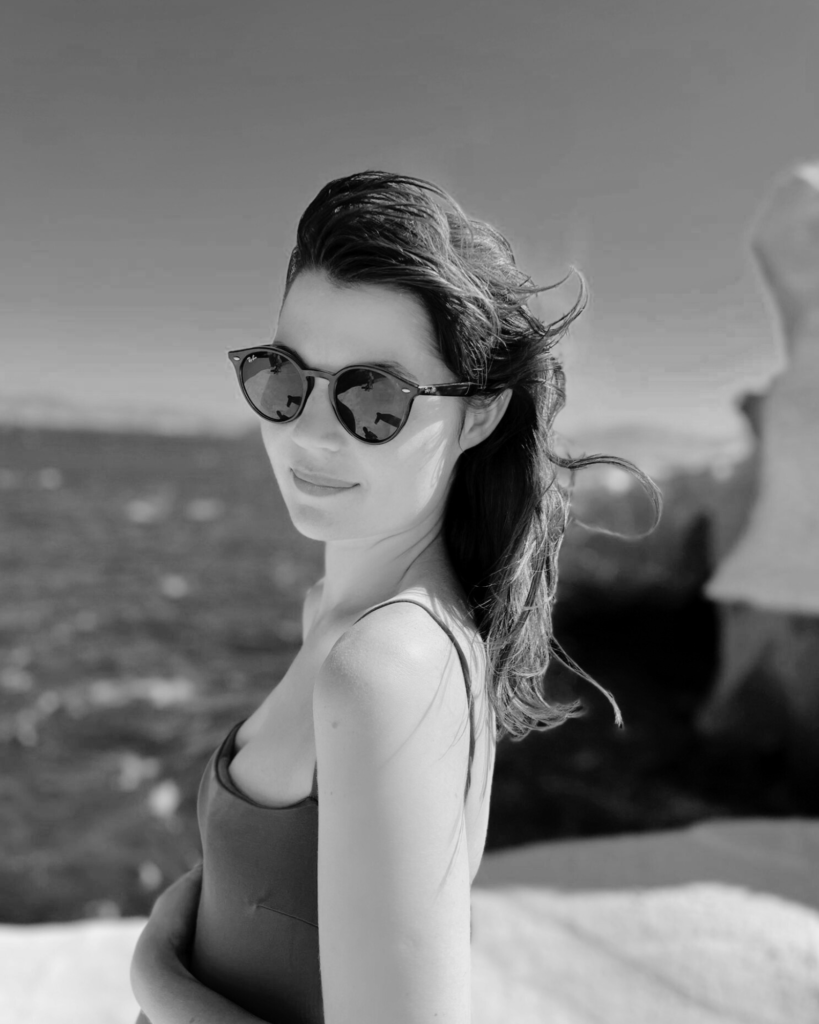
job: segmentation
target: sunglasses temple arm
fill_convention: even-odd
[[[481,390],[481,385],[469,382],[433,385],[418,388],[418,394],[423,395],[462,396],[466,396],[477,393]]]

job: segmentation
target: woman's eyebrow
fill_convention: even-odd
[[[413,381],[416,380],[415,375],[399,362],[386,360],[382,360],[370,364],[388,370],[392,370],[404,376]]]
[[[409,369],[399,362],[390,360],[362,360],[362,363],[398,373],[417,384],[417,378]],[[274,339],[272,343],[278,347],[283,348],[292,353],[304,362],[305,361],[294,347],[281,341]]]

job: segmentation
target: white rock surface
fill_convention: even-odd
[[[105,919],[27,926],[0,926],[0,1023],[5,1024],[134,1024],[139,1008],[130,990],[129,977],[130,959],[144,919]]]
[[[757,1024],[814,1024],[819,1018],[819,913],[775,897],[713,883],[643,891],[568,894],[525,887],[474,892],[473,1017],[475,1024],[545,1024],[725,1024],[742,1021]]]

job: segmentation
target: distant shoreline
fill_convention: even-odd
[[[33,399],[26,397],[0,396],[0,426],[25,429],[82,430],[117,433],[146,433],[173,436],[207,436],[224,437],[239,436],[252,432],[254,425],[251,417],[236,419],[223,416],[196,416],[185,410],[176,410],[162,406],[141,405],[130,407],[120,404],[108,406],[81,407],[67,400],[55,398]]]
[[[735,434],[700,433],[648,420],[619,421],[593,424],[568,432],[555,431],[558,452],[574,456],[604,453],[631,460],[652,477],[666,477],[675,473],[711,469],[724,473],[747,458],[753,449],[754,441],[749,425],[738,415]],[[134,413],[119,409],[108,412],[92,411],[90,415],[79,416],[76,409],[58,406],[46,411],[15,409],[0,403],[0,431],[8,430],[140,435],[156,437],[227,440],[249,437],[258,431],[255,421],[206,420],[163,410]]]

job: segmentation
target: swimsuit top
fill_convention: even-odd
[[[324,1018],[319,963],[317,879],[318,835],[318,791],[316,766],[310,794],[299,802],[281,807],[268,807],[243,795],[233,783],[227,770],[235,751],[235,737],[242,723],[236,723],[208,762],[199,787],[197,810],[203,853],[203,878],[190,966],[192,973],[204,984],[255,1015],[274,1024],[322,1024]],[[475,744],[472,695],[467,661],[451,630],[420,601],[398,599],[424,607],[454,642],[464,674],[469,703],[470,741],[465,796],[468,791]],[[364,616],[379,607],[399,601],[387,601],[368,610]]]

